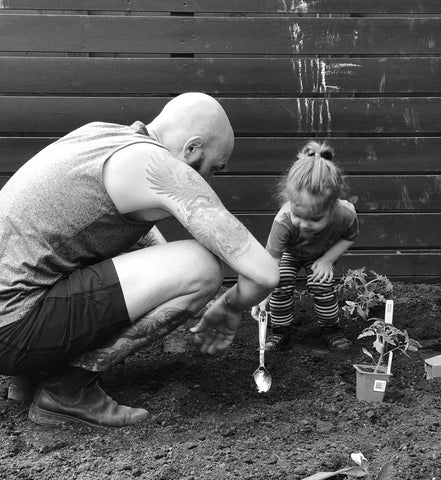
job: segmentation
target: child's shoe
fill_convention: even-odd
[[[289,349],[290,345],[290,332],[291,334],[290,326],[272,326],[270,335],[266,338],[265,349],[267,351],[283,351]]]
[[[342,329],[338,326],[334,326],[332,327],[321,327],[321,335],[323,341],[330,350],[341,351],[349,349],[352,343],[344,336]]]

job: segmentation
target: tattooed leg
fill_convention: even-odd
[[[70,364],[87,370],[100,372],[109,370],[112,366],[120,362],[137,351],[152,344],[154,342],[172,331],[185,322],[194,313],[189,310],[183,310],[169,306],[161,306],[142,317],[135,323],[124,331],[116,338],[107,345],[94,351],[85,353]]]
[[[74,359],[71,365],[93,371],[105,371],[128,356],[168,334],[182,324],[195,312],[199,312],[214,296],[222,284],[223,270],[218,260],[202,246],[193,241],[181,241],[140,250],[114,258],[114,262],[132,325],[120,333],[108,344],[91,352],[87,352]]]

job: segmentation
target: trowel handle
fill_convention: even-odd
[[[260,359],[260,363],[262,364],[264,360],[265,345],[268,319],[268,312],[266,311],[261,311],[259,314],[259,345]]]

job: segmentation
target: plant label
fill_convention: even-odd
[[[373,388],[373,391],[380,392],[385,392],[387,383],[385,380],[375,380]]]
[[[425,375],[426,379],[431,379],[439,377],[441,377],[441,355],[436,356],[425,359]]]

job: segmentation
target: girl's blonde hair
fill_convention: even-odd
[[[321,212],[333,206],[340,196],[342,189],[342,171],[335,163],[331,161],[334,156],[334,149],[327,144],[312,141],[307,143],[297,155],[297,159],[280,183],[280,197],[283,203],[290,201],[295,201],[301,195],[307,195],[310,200],[310,206],[318,212]]]

